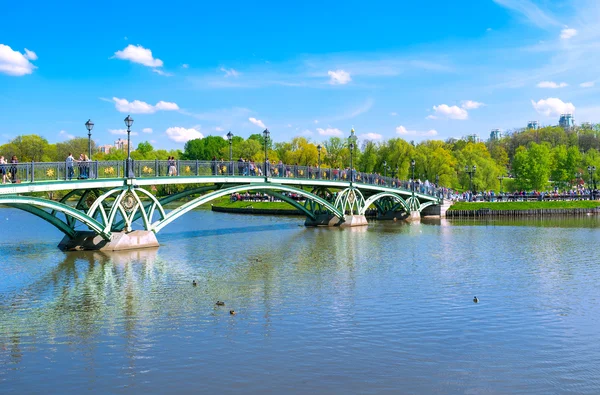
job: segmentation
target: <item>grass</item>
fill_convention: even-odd
[[[229,197],[224,197],[214,201],[212,204],[217,207],[230,208],[249,208],[260,209],[285,210],[296,209],[288,203],[282,202],[263,202],[241,201],[231,202]]]
[[[600,207],[600,202],[596,200],[592,201],[588,200],[577,200],[575,201],[545,201],[523,202],[458,202],[452,205],[448,210],[476,210],[484,208],[495,211],[510,210],[524,210],[547,209],[568,209],[591,208]]]

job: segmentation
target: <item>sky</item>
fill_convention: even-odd
[[[210,135],[224,136],[228,131],[245,138],[268,128],[274,141],[285,141],[300,135],[318,143],[332,136],[347,137],[353,127],[360,139],[379,141],[395,137],[413,140],[460,138],[474,133],[487,140],[492,129],[509,130],[526,126],[533,119],[544,125],[557,125],[560,113],[573,113],[577,122],[600,122],[600,3],[596,0],[475,0],[411,2],[397,1],[331,3],[312,1],[153,2],[149,1],[35,2],[0,2],[0,143],[4,143],[21,134],[40,134],[52,143],[75,137],[88,137],[84,123],[90,118],[95,124],[91,137],[99,144],[112,144],[117,138],[127,138],[123,119],[130,114],[134,120],[131,142],[149,141],[157,148],[182,149],[187,140]]]

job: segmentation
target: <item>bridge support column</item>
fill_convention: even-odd
[[[112,232],[112,236],[110,241],[105,240],[100,236],[93,232],[89,231],[78,231],[74,237],[65,236],[58,246],[62,250],[68,251],[77,250],[88,250],[113,251],[128,250],[155,247],[159,246],[155,233],[151,231],[136,230],[132,232]]]
[[[409,215],[406,219],[406,221],[413,222],[420,222],[421,218],[421,215],[419,211],[411,211]]]
[[[368,226],[367,218],[363,215],[359,215],[353,214],[355,215],[345,215],[345,221],[339,226],[344,227]]]

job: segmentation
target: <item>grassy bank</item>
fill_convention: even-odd
[[[225,197],[216,200],[211,204],[218,207],[227,208],[248,208],[274,210],[294,210],[294,207],[284,202],[263,202],[241,201],[231,202],[229,197]]]
[[[600,207],[600,201],[580,200],[575,201],[552,201],[518,202],[458,202],[452,205],[448,210],[478,210],[483,208],[492,210],[493,211],[516,210],[558,209],[587,209]]]

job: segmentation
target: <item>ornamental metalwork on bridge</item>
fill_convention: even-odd
[[[375,208],[379,214],[394,212],[412,213],[421,211],[429,206],[441,204],[445,191],[428,182],[409,181],[343,168],[334,168],[235,161],[192,161],[178,160],[164,161],[132,160],[127,167],[127,161],[37,162],[0,165],[10,182],[0,186],[0,204],[29,212],[49,222],[68,236],[73,237],[78,230],[86,229],[109,241],[113,232],[129,232],[137,227],[155,233],[191,210],[219,198],[237,193],[259,192],[288,203],[303,213],[316,224],[343,224],[346,215],[364,215],[369,208]],[[154,192],[157,186],[184,185],[186,189],[157,197]],[[68,191],[58,202],[52,199],[53,192]],[[166,203],[173,209],[165,210]]]

